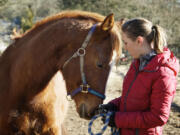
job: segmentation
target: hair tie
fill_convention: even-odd
[[[156,34],[157,27],[154,25],[150,28],[152,29],[153,39],[155,38]]]
[[[153,32],[156,32],[156,26],[154,24],[151,29],[152,29]]]

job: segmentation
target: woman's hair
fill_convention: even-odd
[[[146,38],[147,42],[150,44],[150,43],[154,42],[154,50],[158,53],[159,53],[163,52],[163,47],[167,45],[166,37],[166,33],[165,32],[161,27],[157,25],[153,25],[152,22],[149,21],[143,18],[135,18],[137,19],[132,19],[125,22],[122,26],[122,31],[127,34],[127,36],[133,40],[137,40],[136,39],[138,36],[142,36]]]

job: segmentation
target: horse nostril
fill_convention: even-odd
[[[89,115],[89,117],[93,117],[94,115],[98,114],[98,113],[96,109],[92,111]]]
[[[19,132],[14,135],[26,135],[24,131],[19,131]]]

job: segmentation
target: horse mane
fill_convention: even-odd
[[[92,19],[96,21],[102,22],[104,20],[104,16],[101,15],[97,13],[82,11],[74,10],[74,11],[72,10],[70,11],[64,11],[57,14],[53,16],[48,17],[39,22],[35,25],[35,27],[39,26],[47,22],[61,19],[66,18],[81,18],[88,19]]]
[[[38,22],[30,29],[25,32],[21,38],[28,33],[32,32],[33,30],[43,26],[44,25],[48,23],[49,23],[62,19],[69,18],[84,19],[88,19],[86,20],[90,19],[95,21],[96,22],[101,22],[103,21],[105,17],[97,13],[89,12],[85,11],[73,10],[66,10],[68,11],[64,11],[59,13],[52,16],[47,17]]]
[[[42,28],[46,26],[46,24],[50,24],[62,19],[69,18],[84,19],[89,20],[87,19],[94,20],[96,22],[101,22],[103,21],[105,17],[97,13],[88,12],[84,11],[74,10],[66,10],[68,11],[64,11],[56,14],[52,16],[47,17],[43,19],[42,20],[37,22],[33,27],[28,30],[20,36],[16,38],[15,36],[14,41],[11,45],[10,44],[4,52],[3,55],[10,51],[18,48],[18,46],[20,46],[23,44],[18,44],[18,42],[20,42],[23,38],[25,42],[26,40],[27,35],[32,34],[32,35],[37,32],[37,31],[42,29]],[[2,58],[2,54],[0,57],[1,58]],[[17,47],[14,47],[15,46]]]
[[[96,22],[103,22],[105,18],[106,17],[97,13],[84,11],[74,10],[70,10],[72,11],[66,10],[68,11],[64,11],[57,14],[53,16],[47,17],[44,19],[38,22],[28,31],[27,32],[27,33],[32,31],[37,28],[43,26],[43,25],[48,23],[51,22],[62,19],[67,18],[85,19],[90,19],[95,21]],[[118,60],[122,52],[121,51],[121,46],[117,45],[118,44],[122,45],[121,36],[119,30],[121,28],[119,28],[121,24],[120,25],[118,21],[114,27],[111,34],[113,44],[116,46],[112,47],[116,50],[117,54],[117,58]],[[116,62],[118,62],[117,60]]]

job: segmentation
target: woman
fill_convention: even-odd
[[[163,125],[167,122],[169,116],[171,104],[176,90],[176,86],[177,82],[176,77],[178,73],[179,69],[179,63],[178,61],[166,46],[166,37],[165,33],[161,27],[154,25],[149,21],[142,18],[138,18],[129,20],[122,25],[122,37],[124,44],[125,48],[134,59],[124,79],[123,85],[122,96],[109,102],[110,103],[101,105],[99,109],[104,109],[108,111],[113,111],[114,113],[110,118],[109,126],[114,126],[121,129],[121,135],[162,135],[162,129]]]

